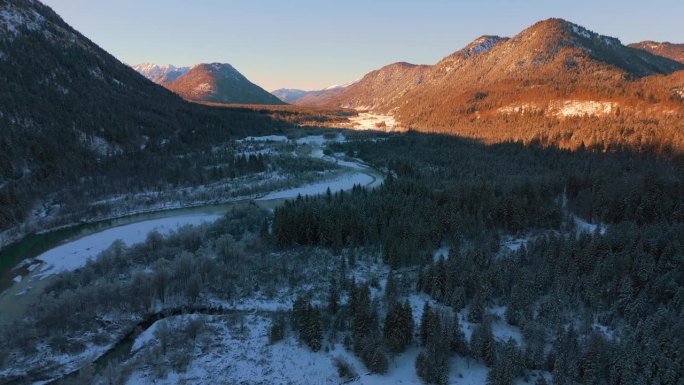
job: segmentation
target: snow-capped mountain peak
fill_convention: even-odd
[[[174,80],[189,70],[189,67],[177,67],[171,64],[158,65],[153,63],[142,63],[132,66],[132,68],[150,80],[156,83],[161,84],[167,83]]]

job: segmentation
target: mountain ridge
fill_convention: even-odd
[[[648,40],[643,42],[629,44],[628,47],[644,50],[656,55],[668,58],[684,64],[684,44],[680,44],[667,42],[657,42]]]
[[[177,78],[162,85],[168,89],[176,93],[187,100],[230,104],[234,103],[247,104],[284,104],[281,100],[250,81],[229,63],[203,63],[192,66],[189,70]]]
[[[169,64],[159,65],[152,63],[141,63],[130,66],[136,71],[150,80],[158,84],[164,84],[174,80],[186,73],[191,67],[179,67]]]
[[[397,62],[366,74],[358,83],[338,93],[327,93],[296,101],[297,105],[351,108],[391,116],[405,128],[477,138],[492,142],[507,140],[537,141],[540,137],[548,144],[559,144],[571,148],[598,143],[608,147],[608,137],[641,148],[653,145],[653,140],[637,135],[627,139],[617,132],[646,130],[650,137],[656,125],[658,146],[684,149],[684,139],[666,128],[681,126],[684,109],[682,105],[680,77],[675,75],[684,69],[684,65],[673,60],[623,45],[618,39],[598,34],[576,24],[561,19],[553,18],[535,23],[511,38],[484,35],[434,64],[419,67]],[[584,122],[590,119],[599,120],[601,124]],[[657,125],[650,119],[658,119]]]
[[[337,84],[332,85],[322,89],[316,90],[306,90],[298,89],[282,88],[274,90],[270,92],[284,102],[289,103],[295,103],[300,99],[306,96],[311,95],[319,95],[325,92],[335,91],[339,91],[348,87],[358,82],[360,79],[341,85]]]

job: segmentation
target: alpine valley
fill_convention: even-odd
[[[433,64],[391,63],[350,83],[311,91],[285,87],[269,93],[228,64],[215,62],[182,67],[149,63],[128,66],[70,26],[51,8],[37,0],[0,0],[0,384],[414,384],[565,385],[684,384],[684,66],[682,44],[647,41],[628,45],[561,18],[543,19],[511,37],[485,35]],[[274,20],[264,4],[196,2],[222,17],[220,26],[205,21],[198,30]],[[195,41],[213,47],[216,41],[262,50],[256,36],[216,34]],[[308,33],[298,44],[314,44],[311,18],[298,20]],[[170,8],[159,14],[190,17],[197,8]],[[324,26],[347,36],[355,21]],[[288,3],[305,15],[320,9]],[[161,28],[168,20],[156,15],[147,21]],[[178,52],[192,51],[182,41],[172,41]],[[283,31],[266,36],[286,45]],[[159,46],[149,44],[150,60]],[[319,5],[334,12],[341,5]]]

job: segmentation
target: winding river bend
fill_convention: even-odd
[[[347,171],[334,178],[286,190],[270,192],[257,199],[246,199],[218,205],[210,205],[153,212],[128,216],[115,219],[77,225],[39,234],[30,235],[0,251],[0,323],[10,322],[20,318],[51,281],[51,277],[60,272],[77,268],[106,248],[115,240],[120,239],[129,245],[144,241],[149,232],[156,231],[165,234],[185,225],[192,225],[216,220],[234,208],[242,205],[255,204],[265,209],[272,210],[287,200],[295,198],[299,195],[316,195],[325,193],[328,188],[332,191],[349,190],[358,185],[373,188],[380,186],[385,178],[381,172],[360,162],[338,160],[338,164]],[[96,367],[101,367],[113,359],[120,360],[128,358],[131,344],[135,339],[138,331],[145,329],[158,320],[172,315],[185,313],[206,314],[232,314],[245,311],[233,309],[202,309],[198,308],[151,314],[124,336],[95,361]],[[28,375],[34,379],[49,380],[58,380],[42,371]],[[28,378],[23,377],[16,379],[20,383]]]
[[[290,189],[268,193],[257,199],[246,199],[218,205],[210,205],[138,214],[110,220],[81,224],[44,233],[30,235],[0,251],[0,323],[10,322],[23,316],[25,311],[50,281],[49,277],[63,271],[75,269],[85,264],[88,258],[93,258],[118,238],[129,245],[144,241],[148,233],[154,230],[166,234],[185,225],[194,225],[215,220],[239,205],[256,204],[263,208],[272,209],[288,199],[294,198],[298,195],[315,195],[324,193],[329,187],[331,191],[349,190],[355,185],[362,185],[371,188],[379,186],[384,179],[379,171],[359,162],[352,162],[340,160],[337,162],[348,171],[334,178]]]

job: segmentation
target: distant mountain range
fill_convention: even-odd
[[[187,100],[231,104],[284,104],[281,100],[251,82],[233,67],[229,64],[222,63],[199,64],[192,67],[176,67],[170,64],[160,65],[146,63],[131,66],[137,71],[144,76],[174,92]]]
[[[289,104],[292,103],[301,98],[309,93],[310,93],[315,91],[308,91],[299,89],[295,89],[282,88],[270,92],[282,101]]]
[[[666,58],[623,46],[618,39],[599,35],[579,26],[560,19],[550,19],[536,24],[510,39],[496,36],[484,36],[477,39],[464,48],[446,57],[434,65],[415,65],[401,62],[388,65],[366,75],[358,82],[340,92],[335,90],[320,93],[313,97],[298,100],[297,104],[308,105],[322,105],[388,112],[403,108],[407,104],[424,103],[451,104],[453,97],[475,91],[481,91],[495,85],[521,89],[526,83],[535,82],[535,88],[567,85],[576,91],[580,88],[568,84],[579,82],[591,85],[594,80],[601,80],[600,85],[612,80],[622,80],[626,77],[636,78],[656,74],[667,74],[684,68],[682,64]],[[425,108],[426,114],[435,108]],[[513,97],[518,98],[524,95],[517,93]]]
[[[664,42],[644,41],[638,43],[630,44],[629,47],[640,49],[644,50],[656,55],[672,59],[681,63],[684,63],[684,44],[675,44],[668,42]]]
[[[333,85],[321,90],[312,90],[308,91],[299,89],[291,89],[283,88],[270,92],[284,102],[289,103],[298,103],[302,100],[306,100],[311,99],[319,102],[321,101],[317,97],[325,93],[327,95],[335,95],[337,94],[347,87],[359,81],[358,80],[342,85]]]
[[[484,36],[433,65],[416,65],[405,63],[394,63],[367,74],[358,82],[344,89],[311,94],[294,101],[299,105],[350,108],[391,115],[406,128],[481,138],[489,141],[512,140],[538,140],[570,147],[605,142],[602,138],[612,137],[630,143],[639,142],[638,147],[650,146],[658,142],[638,134],[641,129],[649,131],[649,135],[676,141],[676,148],[684,148],[684,140],[673,133],[684,125],[684,64],[643,50],[624,46],[618,39],[601,35],[562,19],[549,19],[535,24],[511,38]],[[630,132],[631,138],[617,138],[620,130]],[[654,135],[653,120],[660,119]],[[593,118],[601,123],[586,123]]]
[[[135,65],[131,67],[150,80],[158,84],[162,84],[167,83],[176,79],[187,72],[191,67],[176,67],[170,64],[163,65],[159,65],[151,63],[144,63],[142,64]]]

